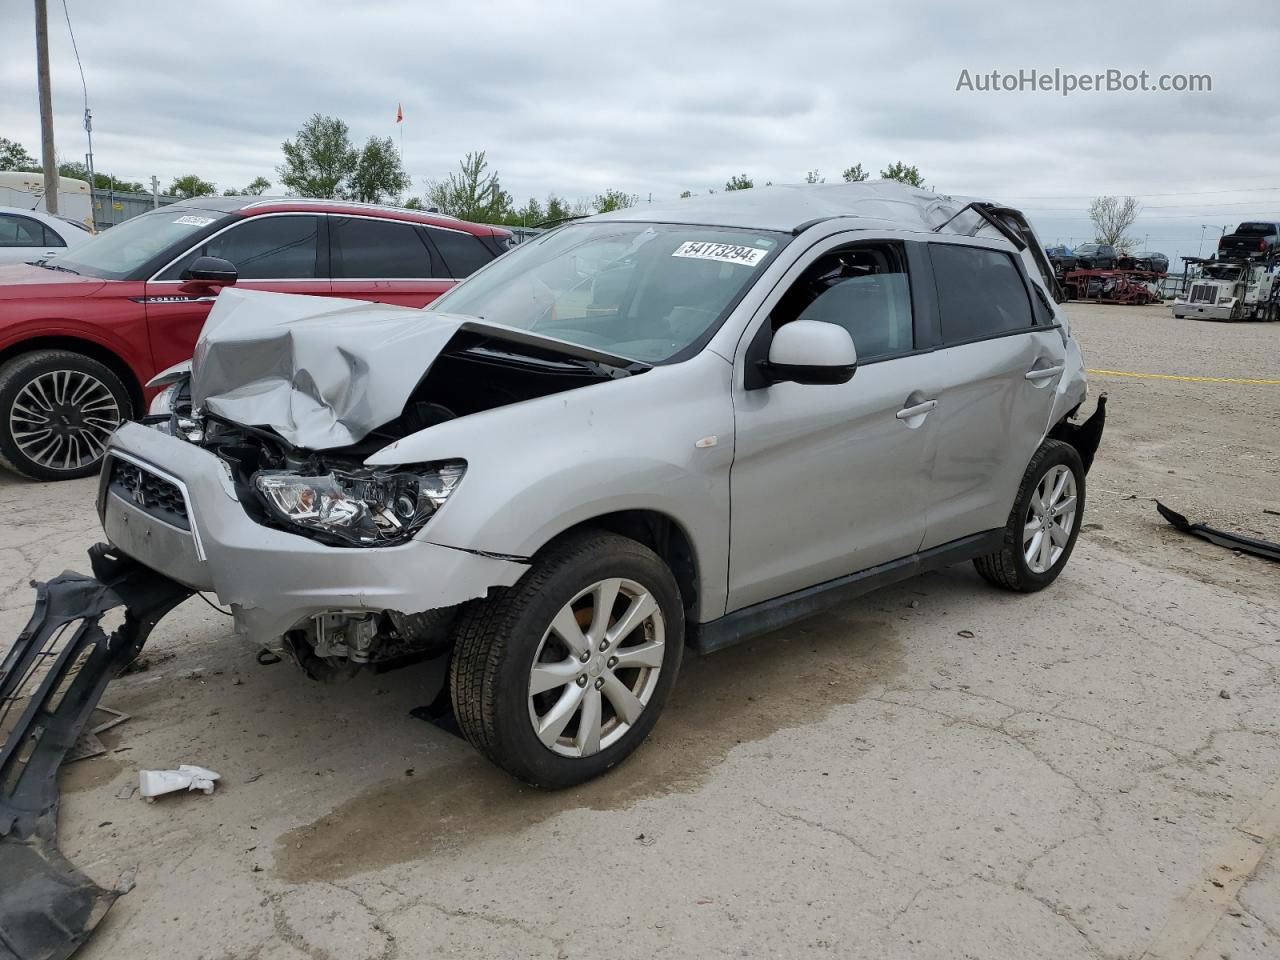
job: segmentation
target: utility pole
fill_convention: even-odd
[[[54,143],[50,72],[49,65],[47,11],[46,0],[35,0],[35,14],[37,67],[42,140],[42,157],[45,191],[45,208],[48,213],[54,215],[58,214],[58,194],[59,178]]]

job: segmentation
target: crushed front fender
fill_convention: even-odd
[[[60,960],[71,955],[87,938],[123,890],[101,888],[62,856],[56,845],[58,804],[57,771],[111,680],[138,655],[155,623],[192,593],[190,589],[98,543],[89,552],[93,578],[68,571],[46,583],[36,583],[37,599],[31,618],[0,665],[0,729],[8,734],[0,751],[0,960]],[[104,614],[124,606],[124,622],[108,635],[100,625]]]

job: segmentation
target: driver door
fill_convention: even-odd
[[[793,267],[742,340],[734,374],[735,457],[731,472],[731,536],[727,613],[916,553],[925,533],[933,445],[934,363],[929,353],[916,353],[930,338],[922,315],[933,301],[922,284],[932,280],[917,244],[899,241],[848,241],[847,236],[817,245]],[[748,389],[747,368],[766,353],[772,330],[798,317],[836,323],[850,331],[859,355],[857,372],[847,383],[831,385],[776,384]]]
[[[216,292],[183,293],[182,272],[199,256],[219,257],[234,263],[238,272],[237,288],[315,295],[329,295],[332,286],[328,276],[327,245],[324,241],[324,218],[316,214],[263,214],[241,220],[211,236],[178,258],[146,284],[145,304],[155,367],[158,371],[191,358],[196,341],[216,297]]]

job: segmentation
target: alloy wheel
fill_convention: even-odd
[[[1059,561],[1070,539],[1077,512],[1077,494],[1074,474],[1068,466],[1060,464],[1050,469],[1041,480],[1033,492],[1023,531],[1023,548],[1025,560],[1032,573],[1046,574]]]
[[[617,742],[635,724],[653,696],[665,657],[665,622],[658,602],[645,586],[629,579],[611,578],[591,584],[561,608],[546,631],[534,657],[529,676],[529,717],[535,734],[547,748],[560,755],[578,758],[593,755]]]
[[[87,466],[101,458],[106,448],[107,441],[122,419],[119,405],[111,391],[101,380],[89,373],[64,369],[42,373],[25,384],[14,399],[9,416],[10,435],[21,453],[32,462],[48,469],[70,471]]]

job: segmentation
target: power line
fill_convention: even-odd
[[[86,156],[89,178],[90,226],[96,228],[97,224],[96,205],[94,194],[96,183],[92,142],[92,121],[87,92],[87,84],[72,25],[66,0],[62,0],[65,17],[81,81],[84,98],[84,108],[83,127],[87,136],[88,150]]]
[[[1265,186],[1263,187],[1245,187],[1228,189],[1201,191],[1192,191],[1165,193],[1126,193],[1125,196],[1144,197],[1159,197],[1204,195],[1228,193],[1277,191],[1280,187],[1276,186]],[[1095,199],[1096,195],[1013,195],[1011,199],[1045,199],[1068,200],[1079,199],[1090,200]]]
[[[1228,207],[1249,206],[1256,206],[1263,202],[1272,202],[1268,200],[1261,201],[1253,200],[1251,201],[1238,201],[1213,204],[1198,204],[1194,203],[1184,204],[1169,204],[1147,205],[1142,206],[1141,210],[1156,209],[1177,209],[1206,208],[1212,210]],[[1024,208],[1051,212],[1056,211],[1067,212],[1080,209],[1079,207],[1062,207],[1054,208]]]

